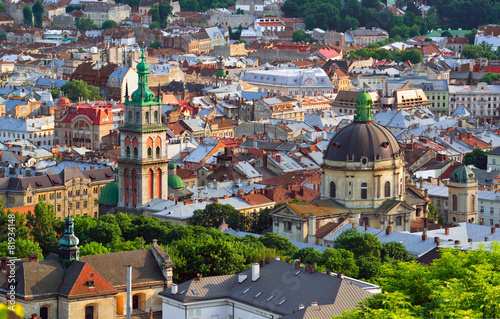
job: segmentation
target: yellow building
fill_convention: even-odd
[[[38,176],[21,178],[8,177],[0,178],[0,198],[4,203],[4,208],[10,208],[22,206],[30,206],[35,204],[41,200],[53,206],[57,218],[61,220],[69,214],[74,215],[89,215],[94,217],[98,217],[98,205],[97,201],[101,190],[107,184],[114,181],[114,173],[111,167],[95,169],[81,171],[78,167],[64,169],[58,174],[50,174]]]

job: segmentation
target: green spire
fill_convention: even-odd
[[[374,120],[371,110],[372,112],[372,105],[373,103],[370,95],[363,88],[363,92],[360,93],[357,98],[355,104],[356,112],[354,116],[354,121],[361,122],[373,121]]]
[[[70,216],[65,217],[64,235],[59,239],[59,258],[65,268],[67,268],[71,262],[75,260],[79,260],[79,249],[78,245],[80,240],[75,236],[74,231],[74,219]]]
[[[131,101],[127,104],[140,105],[144,105],[159,104],[155,99],[155,95],[149,88],[148,80],[149,70],[149,65],[145,62],[144,46],[142,47],[141,62],[137,64],[138,82],[138,88],[133,92],[131,96]]]

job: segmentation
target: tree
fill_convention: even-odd
[[[43,260],[44,258],[42,250],[38,243],[34,242],[33,239],[29,238],[16,237],[15,242],[15,252],[14,256],[18,258],[28,258],[30,254],[37,253],[39,260]],[[8,249],[9,241],[2,241],[0,244],[0,256],[10,256],[10,250]]]
[[[7,238],[9,231],[9,227],[12,221],[14,221],[13,225],[14,227],[14,233],[17,238],[29,238],[29,231],[26,227],[25,222],[26,224],[26,219],[25,215],[10,209],[4,210],[2,209],[3,205],[3,201],[0,201],[0,242],[6,241],[9,239]]]
[[[154,3],[151,7],[149,11],[149,14],[151,14],[151,18],[153,22],[157,22],[160,23],[160,18],[159,5],[158,3]]]
[[[39,0],[38,0],[33,4],[32,8],[32,12],[34,19],[34,26],[38,28],[42,28],[43,26],[43,18],[44,8],[43,3]]]
[[[149,29],[159,29],[161,27],[159,22],[158,21],[154,21],[149,25]]]
[[[266,247],[274,249],[278,252],[288,256],[292,256],[298,253],[298,248],[294,245],[287,239],[274,233],[268,233],[265,235],[260,237],[259,239]]]
[[[80,256],[85,256],[103,254],[110,253],[110,250],[106,247],[100,243],[96,242],[91,242],[83,246],[82,244],[80,247]]]
[[[39,244],[44,256],[50,253],[57,253],[58,242],[56,229],[60,227],[60,222],[56,219],[53,206],[42,201],[39,201],[35,206],[34,213],[27,215],[27,225],[35,242]]]
[[[155,42],[151,42],[149,46],[149,48],[156,49],[160,48],[161,44],[160,41],[153,41]]]
[[[92,101],[104,99],[100,95],[99,89],[96,87],[88,85],[85,81],[81,80],[74,80],[67,82],[61,88],[65,96],[73,102],[77,102],[79,99]]]
[[[310,247],[307,247],[300,250],[299,250],[297,254],[295,254],[294,259],[298,259],[302,262],[301,263],[313,265],[317,264],[321,261],[323,257],[322,253],[315,249]]]
[[[1,11],[5,10],[5,5],[2,3],[0,3],[0,10],[3,10]]]
[[[91,18],[81,18],[74,24],[76,24],[76,28],[79,30],[83,30],[87,31],[89,30],[93,30],[97,29],[97,27],[93,22]]]
[[[218,228],[221,224],[225,218],[228,226],[234,229],[238,228],[242,230],[246,229],[248,227],[246,224],[242,224],[242,222],[246,222],[246,220],[237,216],[242,214],[233,207],[227,204],[211,203],[206,206],[203,210],[195,210],[193,213],[193,218],[189,222],[190,225],[197,225],[202,226],[206,228],[213,227]]]
[[[356,261],[353,253],[344,249],[326,249],[323,254],[321,264],[325,265],[327,269],[329,269],[333,272],[339,272],[347,276],[357,278],[359,274],[359,268],[356,264]]]
[[[478,30],[474,28],[475,29],[473,29],[469,32],[465,34],[465,36],[468,40],[469,45],[470,44],[474,44],[475,42],[475,37],[477,33]]]
[[[466,82],[467,85],[475,85],[475,80],[474,80],[472,71],[469,71],[469,72]]]
[[[402,261],[409,261],[413,259],[409,252],[406,249],[400,242],[387,242],[382,244],[383,247],[381,252],[381,256],[382,260],[386,260],[391,259]]]
[[[484,151],[478,148],[475,148],[473,152],[465,154],[463,162],[466,165],[473,165],[478,168],[482,169],[486,169],[487,167],[487,157]]]
[[[367,233],[362,233],[355,228],[351,228],[344,231],[335,239],[334,244],[335,249],[344,249],[353,252],[356,257],[372,257],[379,258],[383,247],[377,237],[371,234]]]
[[[159,7],[160,21],[159,21],[161,25],[163,28],[166,27],[168,18],[172,13],[173,8],[171,7],[169,3],[165,2],[161,3],[160,3]]]
[[[28,26],[33,26],[33,14],[31,9],[26,3],[23,7],[23,23]]]
[[[66,13],[70,13],[70,12],[78,10],[82,10],[82,6],[80,5],[69,5],[67,6],[66,7]]]
[[[446,30],[447,31],[443,31],[441,34],[441,37],[453,37],[452,33],[450,31]]]
[[[483,76],[480,80],[480,82],[484,82],[490,85],[494,82],[500,79],[500,74],[495,74],[491,72],[487,72],[487,73],[483,75]]]
[[[250,232],[260,234],[264,233],[267,230],[272,226],[272,218],[269,213],[271,209],[267,208],[262,210],[258,212],[253,212],[251,213],[250,224],[251,222],[250,228]]]
[[[115,28],[119,26],[118,25],[115,21],[111,20],[107,20],[103,22],[101,28],[103,30],[111,28]]]
[[[412,0],[410,0],[409,2],[408,0],[406,11],[407,12],[413,13],[415,16],[419,16],[421,15],[421,11],[420,10]]]

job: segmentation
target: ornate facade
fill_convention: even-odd
[[[154,93],[149,89],[148,82],[149,66],[145,61],[144,51],[141,57],[141,62],[137,65],[138,77],[138,89],[129,97],[127,91],[125,97],[125,125],[120,128],[121,150],[121,155],[118,161],[120,169],[119,174],[119,207],[138,210],[153,198],[166,199],[167,177],[166,139],[167,127],[161,122],[161,96],[155,97]]]

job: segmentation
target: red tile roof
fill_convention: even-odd
[[[260,194],[250,194],[248,195],[242,196],[242,200],[243,198],[248,204],[253,205],[259,205],[270,204],[274,201],[264,195]]]
[[[78,276],[74,282],[69,294],[70,298],[72,296],[74,297],[89,294],[94,294],[98,293],[101,294],[107,292],[116,292],[116,289],[97,273],[91,266],[86,263],[80,263],[84,265],[79,270]],[[69,267],[76,267],[80,265],[76,264]],[[68,273],[70,270],[68,268]],[[65,278],[65,280],[69,278]],[[78,270],[74,271],[77,272]]]
[[[69,107],[68,111],[62,121],[66,123],[71,123],[75,117],[79,116],[83,116],[87,118],[91,123],[95,125],[113,123],[113,115],[110,108],[108,108],[105,106],[94,106],[86,104],[80,105],[81,104],[76,104]]]
[[[448,179],[452,176],[451,175],[455,169],[462,165],[461,163],[457,163],[449,166],[439,177],[439,179]]]

